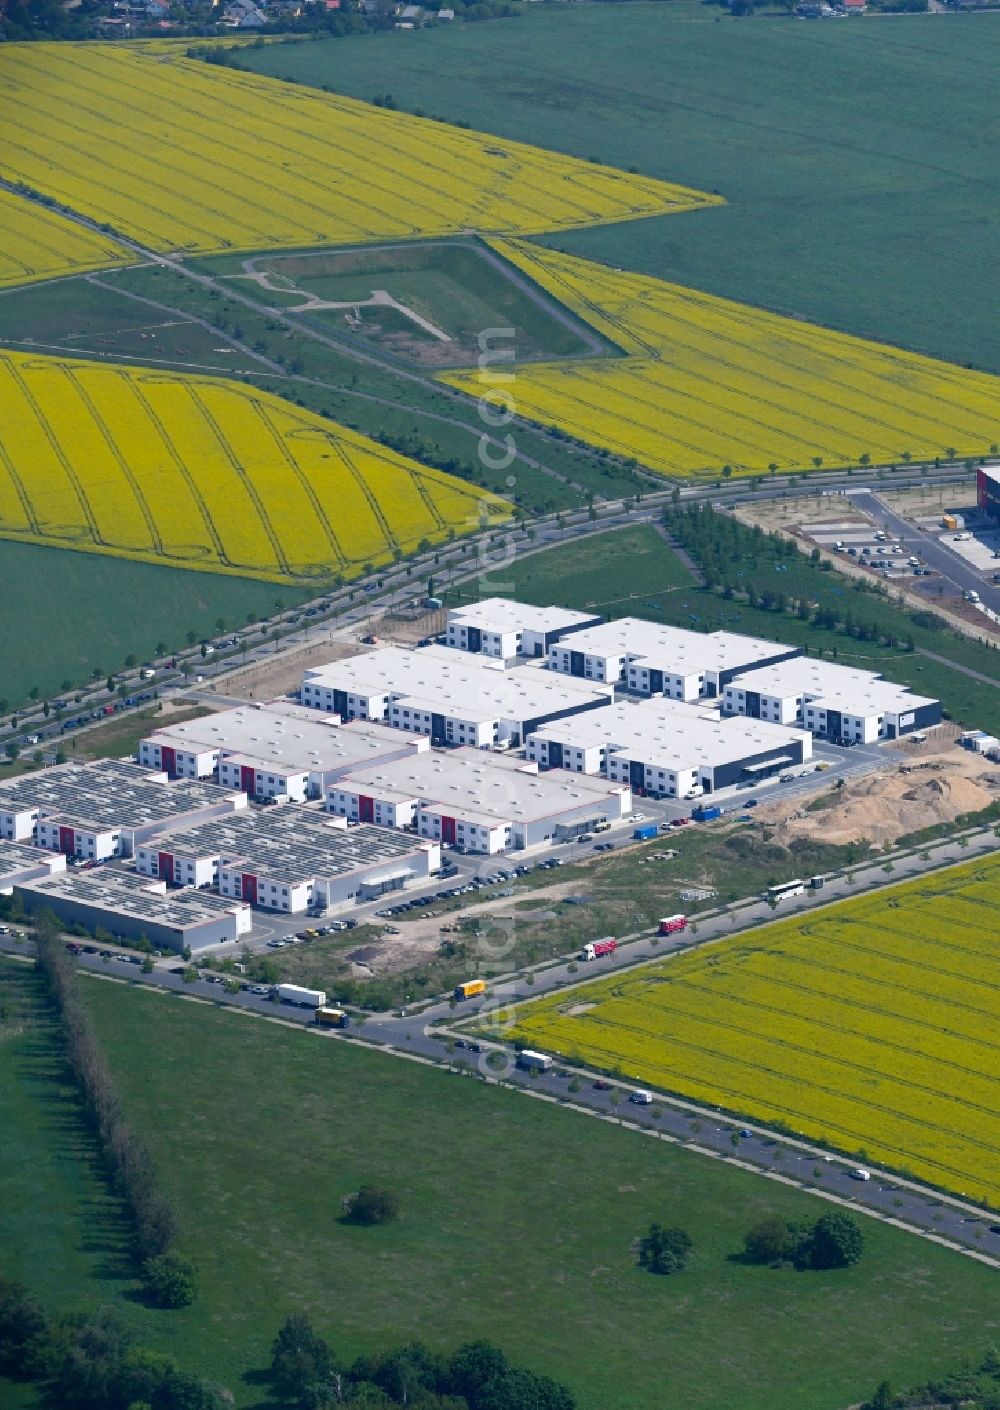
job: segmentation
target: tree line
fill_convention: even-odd
[[[134,1248],[153,1300],[169,1306],[183,1305],[194,1297],[193,1275],[189,1265],[170,1250],[178,1231],[173,1207],[161,1188],[156,1168],[145,1142],[125,1117],[116,1086],[81,994],[79,973],[62,946],[57,918],[50,912],[39,915],[36,926],[36,962],[50,1003],[59,1020],[65,1056],[80,1095],[84,1119],[98,1141],[116,1189],[128,1209],[133,1226]]]

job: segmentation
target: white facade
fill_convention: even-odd
[[[241,790],[253,799],[301,802],[322,797],[328,784],[351,768],[362,764],[397,759],[430,747],[427,740],[402,741],[383,725],[340,725],[340,718],[280,701],[269,705],[237,707],[159,730],[139,744],[139,762],[173,776],[205,779],[216,778],[221,786]]]
[[[114,856],[132,856],[137,846],[168,827],[220,817],[247,807],[246,796],[200,782],[169,781],[163,773],[151,773],[136,764],[118,760],[102,760],[94,763],[58,765],[0,785],[0,835],[11,841],[36,841],[40,846],[88,860],[102,861]]]
[[[726,681],[738,671],[748,669],[763,662],[785,659],[798,654],[798,648],[726,632],[700,633],[632,618],[623,618],[575,633],[549,648],[549,666],[554,670],[588,680],[626,685],[629,690],[646,695],[663,695],[686,703],[718,696]]]
[[[439,647],[413,650],[390,646],[364,655],[346,658],[306,672],[302,683],[302,701],[309,707],[332,711],[345,717],[383,720],[397,730],[430,737],[433,743],[480,748],[519,746],[531,728],[544,721],[598,707],[613,698],[613,689],[553,674],[541,665],[524,664],[508,669],[484,657]]]
[[[9,894],[13,886],[27,881],[67,871],[67,861],[65,855],[44,850],[30,844],[7,841],[0,841],[0,894]]]
[[[445,635],[447,646],[508,661],[519,655],[544,658],[552,644],[569,633],[600,622],[600,616],[553,607],[543,607],[520,603],[509,599],[494,597],[450,610]]]
[[[602,820],[616,821],[630,809],[629,787],[564,772],[539,774],[536,765],[511,756],[465,750],[432,753],[417,760],[390,765],[376,772],[356,774],[333,785],[326,796],[328,809],[352,820],[388,819],[393,809],[399,825],[416,828],[418,836],[473,852],[491,854],[538,845],[556,839],[559,830]]]
[[[805,731],[734,718],[721,718],[715,710],[656,697],[641,701],[621,701],[605,709],[547,725],[528,737],[526,754],[539,765],[595,774],[602,771],[611,781],[630,786],[634,791],[653,795],[685,798],[695,787],[710,792],[809,760],[813,741]]]
[[[929,727],[941,721],[940,702],[913,694],[907,687],[894,684],[871,672],[812,658],[801,658],[738,675],[725,688],[722,707],[724,712],[785,724],[798,725],[814,734],[839,742],[874,743],[883,738],[894,738],[916,728]]]

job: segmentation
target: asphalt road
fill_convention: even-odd
[[[385,1014],[356,1020],[353,1032],[386,1048],[457,1068],[460,1064],[494,1081],[498,1075],[487,1061],[489,1048],[507,1055],[502,1078],[511,1087],[570,1103],[591,1114],[629,1121],[640,1129],[661,1132],[709,1154],[734,1159],[749,1167],[852,1202],[857,1208],[901,1221],[928,1236],[939,1237],[1000,1262],[1000,1221],[973,1206],[871,1168],[870,1181],[851,1178],[856,1163],[795,1138],[776,1135],[709,1109],[654,1093],[653,1106],[629,1102],[632,1085],[559,1065],[537,1076],[513,1066],[514,1052],[483,1040],[477,1054],[467,1021],[475,1018],[478,1006],[472,1001],[455,1007],[440,1001],[419,1013]],[[492,981],[492,1003],[499,997],[506,1006],[657,956],[662,957],[781,915],[798,914],[830,901],[953,862],[993,852],[1000,844],[991,830],[972,836],[964,849],[955,839],[931,848],[928,861],[917,855],[896,861],[891,877],[882,872],[880,863],[855,869],[850,882],[844,877],[829,882],[821,891],[782,902],[775,914],[764,902],[753,902],[720,915],[699,918],[697,935],[683,934],[653,944],[647,935],[624,941],[612,957],[579,968],[575,975],[564,962],[536,972],[533,986],[513,976]],[[186,985],[177,964],[142,975],[140,967],[111,952],[79,955],[80,968],[245,1010],[260,1016],[310,1026],[312,1012],[243,991],[231,995],[203,978]],[[18,942],[0,935],[0,951],[29,956],[31,942]],[[463,1024],[462,1032],[446,1030],[457,1021]]]
[[[978,592],[983,603],[994,611],[1000,613],[1000,584],[993,583],[991,573],[977,570],[952,548],[948,539],[922,529],[896,512],[876,492],[866,489],[850,492],[851,501],[876,524],[892,534],[896,541],[903,540],[909,553],[913,553],[961,593],[971,590]]]

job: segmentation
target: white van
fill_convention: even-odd
[[[850,1171],[849,1174],[851,1179],[863,1182],[867,1182],[871,1180],[871,1173],[863,1168],[859,1167]]]
[[[652,1094],[648,1090],[638,1089],[631,1093],[629,1099],[633,1104],[646,1105],[652,1104],[653,1100]]]

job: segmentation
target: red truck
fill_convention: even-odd
[[[685,914],[678,914],[663,918],[659,922],[658,929],[658,933],[662,935],[667,935],[683,931],[686,927],[687,922]]]
[[[617,948],[617,940],[610,936],[585,944],[579,955],[579,959],[583,961],[592,961],[613,954]]]

